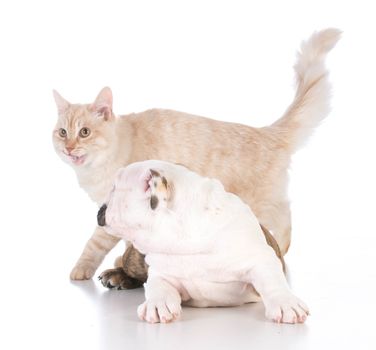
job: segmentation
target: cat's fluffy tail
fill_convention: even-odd
[[[341,32],[337,29],[331,28],[314,33],[308,40],[303,42],[294,68],[296,73],[297,87],[295,98],[283,116],[270,126],[280,129],[281,135],[290,146],[290,151],[293,152],[298,149],[311,134],[324,118],[329,114],[330,108],[329,104],[331,95],[331,87],[328,78],[328,72],[325,67],[325,59],[327,54],[335,45],[340,38]]]

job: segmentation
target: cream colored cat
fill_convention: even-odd
[[[291,231],[290,209],[287,196],[288,170],[291,156],[304,142],[314,129],[329,113],[330,86],[324,62],[327,53],[338,41],[341,32],[335,29],[327,29],[313,34],[310,39],[303,43],[295,67],[297,82],[297,91],[294,100],[283,116],[269,127],[255,128],[243,125],[223,122],[169,110],[155,109],[140,113],[116,117],[112,111],[112,94],[109,88],[104,88],[92,104],[71,104],[54,91],[59,117],[53,133],[53,142],[57,154],[75,170],[80,185],[97,204],[102,204],[113,183],[113,177],[117,169],[133,162],[151,159],[157,159],[182,164],[201,175],[219,179],[227,191],[237,194],[250,206],[261,224],[272,231],[283,254],[287,252],[290,243]],[[118,240],[105,232],[103,228],[97,227],[72,271],[70,278],[77,280],[91,278],[107,253],[117,244]]]

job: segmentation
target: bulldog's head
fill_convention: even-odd
[[[105,226],[111,230],[122,229],[141,229],[147,227],[152,219],[156,215],[158,211],[168,207],[171,202],[173,193],[173,185],[163,173],[164,169],[151,161],[146,162],[134,163],[127,167],[120,169],[117,173],[112,191],[110,193],[107,201],[100,208],[97,215],[98,226]],[[156,165],[156,168],[150,168],[150,165]]]

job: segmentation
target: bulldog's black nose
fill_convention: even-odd
[[[107,206],[106,204],[103,204],[99,210],[97,216],[97,221],[99,226],[104,226],[106,225],[106,221],[105,217]]]

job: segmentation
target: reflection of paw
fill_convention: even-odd
[[[168,323],[173,321],[179,318],[181,314],[181,305],[177,302],[172,300],[166,299],[168,300],[160,300],[156,301],[148,300],[139,306],[137,312],[140,319],[146,321],[150,323],[157,323],[159,322],[164,323]]]
[[[143,282],[128,276],[124,271],[122,267],[113,269],[109,269],[102,272],[98,278],[101,282],[103,286],[111,289],[115,288],[119,290],[124,289],[132,289],[140,287],[143,285]]]
[[[266,313],[266,317],[271,320],[278,323],[288,323],[292,324],[299,323],[304,323],[309,313],[308,307],[299,299],[292,294],[288,292],[284,292],[273,296],[264,301],[265,305]]]
[[[72,270],[70,274],[70,279],[73,280],[87,280],[92,278],[94,274],[96,269],[90,264],[77,264]]]

